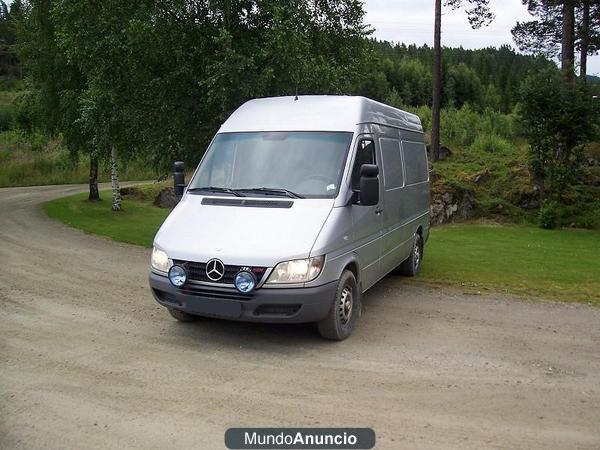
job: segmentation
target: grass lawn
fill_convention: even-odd
[[[556,230],[544,230],[531,227],[479,225],[465,224],[432,228],[431,236],[425,250],[425,258],[422,274],[418,279],[433,283],[449,284],[463,286],[471,290],[483,290],[500,291],[527,297],[534,297],[594,304],[600,306],[600,231]],[[101,192],[105,201],[89,204],[85,193],[52,201],[44,206],[49,216],[81,230],[101,235],[116,240],[150,247],[156,232],[170,210],[153,207],[150,201],[125,198],[123,202],[124,212],[115,213],[110,210],[110,191]]]
[[[44,207],[49,217],[86,232],[101,235],[119,241],[148,247],[152,245],[154,236],[171,210],[156,207],[149,201],[134,200],[123,197],[123,211],[114,213],[111,209],[111,191],[101,191],[102,202],[87,202],[87,193],[61,198],[47,203]]]
[[[475,225],[450,225],[432,229],[431,236],[425,250],[425,258],[421,278],[429,282],[455,284],[477,289],[489,289],[503,291],[529,297],[540,297],[564,301],[586,302],[600,306],[600,232],[579,230],[545,230],[531,227]]]

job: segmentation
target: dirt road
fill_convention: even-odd
[[[526,302],[497,296],[469,296],[458,291],[429,288],[390,275],[366,295],[363,318],[353,337],[342,343],[324,342],[310,326],[271,326],[208,320],[193,324],[177,324],[151,297],[147,284],[149,251],[80,233],[47,219],[39,207],[44,201],[86,188],[77,186],[0,189],[0,448],[223,448],[223,432],[231,426],[348,426],[373,427],[377,435],[377,448],[600,448],[600,309],[577,305]]]

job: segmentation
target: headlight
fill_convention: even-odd
[[[299,283],[308,282],[314,280],[320,274],[323,264],[324,256],[310,258],[290,261],[279,263],[275,268],[269,277],[267,283],[272,284]]]
[[[151,264],[152,268],[158,271],[166,273],[168,272],[172,265],[172,261],[169,258],[167,254],[163,251],[154,247],[152,253],[151,260]]]

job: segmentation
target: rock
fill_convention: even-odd
[[[540,199],[540,192],[538,186],[534,185],[531,190],[525,190],[521,191],[516,199],[512,203],[519,204],[521,208],[528,210],[532,210],[539,209],[541,204]]]
[[[474,214],[474,201],[472,196],[470,192],[465,192],[458,204],[458,207],[456,211],[456,215],[459,219],[464,220],[471,218]]]
[[[446,146],[442,146],[440,147],[439,156],[439,160],[443,160],[446,159],[452,155],[452,151],[447,147]]]
[[[432,225],[447,223],[457,220],[465,220],[473,216],[474,203],[471,191],[448,188],[449,190],[442,193],[434,194],[430,208]]]
[[[122,196],[127,196],[134,195],[135,193],[135,187],[131,186],[133,187],[124,187],[120,188],[121,197]]]
[[[174,192],[174,188],[170,187],[167,187],[162,189],[156,197],[154,201],[154,205],[163,208],[172,208],[176,206],[178,202]]]
[[[531,210],[538,209],[540,206],[540,201],[537,199],[531,199],[529,200],[524,202],[520,205],[522,209]]]
[[[437,202],[433,202],[430,208],[431,218],[431,223],[434,224],[440,224],[444,223],[445,218],[444,213],[444,205],[440,202],[435,201]]]
[[[479,184],[487,182],[490,178],[490,173],[486,168],[486,170],[475,175],[473,179],[474,183]]]
[[[451,156],[452,152],[449,148],[445,146],[441,146],[440,149],[439,156],[439,160],[443,160]],[[431,162],[431,145],[426,145],[427,153],[429,155],[429,159]]]
[[[438,173],[433,170],[430,170],[429,174],[430,180],[431,183],[435,183],[437,181],[441,179],[441,177]]]

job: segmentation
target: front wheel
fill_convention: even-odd
[[[360,294],[355,276],[351,271],[345,270],[341,276],[329,311],[327,317],[318,323],[318,329],[321,336],[327,339],[336,340],[343,340],[350,336],[352,332],[357,318],[360,313],[361,304],[360,299]]]
[[[414,237],[412,250],[410,256],[399,266],[399,270],[401,274],[406,276],[413,277],[417,275],[420,270],[423,257],[423,240],[420,234],[416,233]]]

